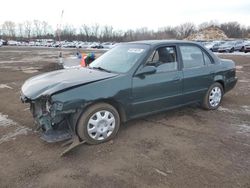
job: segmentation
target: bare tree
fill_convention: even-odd
[[[221,24],[220,28],[222,29],[229,38],[238,38],[242,37],[242,29],[239,23],[237,22],[230,22],[222,24]]]
[[[0,25],[0,37],[2,37],[3,33],[2,29],[2,25]]]
[[[91,30],[92,36],[98,38],[99,36],[99,31],[100,25],[96,23],[97,24],[95,24],[91,26]]]
[[[18,23],[17,28],[18,26],[18,36],[21,38],[25,37],[24,36],[24,30],[23,23]]]
[[[189,22],[182,24],[178,26],[175,28],[177,33],[178,38],[183,39],[187,37],[191,34],[195,32],[195,25],[192,23]]]
[[[33,23],[34,26],[33,31],[34,35],[38,38],[41,37],[43,29],[42,24],[42,22],[38,20],[34,20]]]
[[[89,41],[91,33],[91,30],[89,26],[85,24],[83,25],[82,25],[80,29],[80,33],[85,36],[87,41]]]
[[[25,35],[29,40],[31,37],[32,27],[32,23],[29,21],[26,21],[23,23]]]
[[[177,34],[175,29],[173,27],[167,26],[168,27],[159,28],[157,32],[155,34],[156,39],[173,39],[177,38]]]
[[[101,25],[97,24],[89,25],[84,24],[80,28],[76,28],[71,25],[64,25],[62,29],[57,29],[54,34],[52,28],[46,21],[32,20],[34,21],[26,21],[22,23],[16,24],[10,21],[5,21],[0,27],[0,36],[7,39],[14,39],[17,37],[20,39],[30,39],[31,37],[40,38],[54,38],[58,40],[57,36],[60,32],[61,39],[70,41],[75,40],[92,41],[98,41],[102,42],[107,41],[131,41],[136,40],[159,39],[171,39],[175,38],[182,39],[187,37],[196,31],[196,26],[192,23],[188,22],[175,27],[168,26],[160,28],[157,31],[151,30],[146,27],[139,28],[134,30],[120,31],[114,29],[113,26],[107,25]],[[210,21],[208,22],[204,22],[198,26],[199,30],[212,26],[216,26],[223,30],[228,37],[235,38],[246,38],[250,37],[250,26],[246,27],[241,25],[237,22],[233,22],[223,23],[219,25],[217,21]]]
[[[11,21],[5,21],[2,26],[3,34],[3,35],[7,35],[5,36],[13,39],[15,36],[16,35],[15,30],[15,23]]]
[[[124,35],[124,41],[133,41],[134,39],[134,31],[130,29],[131,30],[127,30]]]
[[[64,40],[69,40],[71,41],[76,39],[77,38],[76,33],[76,28],[75,28],[71,25],[67,25],[69,24],[65,25],[64,26],[61,32],[61,39]]]
[[[206,22],[201,23],[198,27],[199,30],[202,30],[209,27],[219,27],[219,25],[218,21],[214,20],[210,20],[212,21]]]
[[[49,34],[49,30],[50,26],[49,26],[48,22],[44,21],[41,22],[42,31],[42,35],[44,35],[44,36],[48,34]]]
[[[101,31],[101,36],[103,41],[108,41],[112,38],[113,34],[113,27],[111,26],[106,25],[104,26],[103,27]]]

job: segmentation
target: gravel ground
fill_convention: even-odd
[[[54,144],[48,144],[43,142],[35,131],[33,121],[27,105],[22,104],[19,99],[20,88],[26,79],[37,74],[58,68],[57,64],[58,49],[18,47],[0,47],[0,166],[0,187],[105,187],[110,188],[137,187],[141,188],[162,187],[241,187],[250,188],[250,55],[232,54],[233,55],[219,54],[224,58],[233,59],[237,65],[237,75],[239,79],[235,89],[225,95],[221,107],[215,111],[205,111],[195,105],[131,121],[122,126],[116,138],[107,143],[94,146],[82,145],[64,157],[58,157],[65,148],[60,143]],[[64,56],[73,54],[74,50],[64,50]]]

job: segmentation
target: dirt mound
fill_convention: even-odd
[[[217,27],[210,27],[206,28],[197,32],[198,33],[195,33],[186,38],[188,40],[224,40],[228,38],[224,32],[220,29]]]

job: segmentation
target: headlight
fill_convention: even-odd
[[[52,104],[51,106],[51,104],[49,100],[47,100],[45,105],[47,113],[48,112],[50,112]]]

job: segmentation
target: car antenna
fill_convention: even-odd
[[[62,10],[60,19],[60,23],[58,24],[57,25],[57,34],[59,42],[59,49],[60,47],[59,56],[59,64],[60,64],[64,63],[62,61],[62,50],[61,35],[61,30],[62,22],[64,11],[65,10]]]

